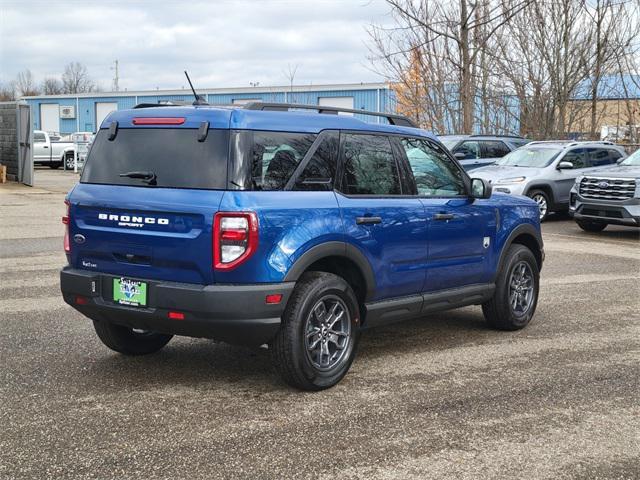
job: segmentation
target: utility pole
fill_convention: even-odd
[[[113,91],[118,93],[119,89],[119,63],[117,59],[114,62],[114,67],[110,68],[115,71],[113,82]]]

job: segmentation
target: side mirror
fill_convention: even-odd
[[[573,169],[574,167],[573,163],[569,161],[562,161],[558,163],[557,169],[560,170],[569,169]]]
[[[471,196],[475,199],[487,199],[491,197],[492,193],[492,187],[490,183],[486,180],[478,178],[471,178]]]
[[[620,158],[615,162],[618,164],[622,163],[625,159],[626,158],[622,157]]]
[[[456,152],[454,155],[455,158],[459,160],[461,160],[465,159],[466,155],[464,152]]]

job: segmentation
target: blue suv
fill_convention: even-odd
[[[97,335],[108,348],[130,356],[157,352],[175,335],[211,338],[231,343],[258,346],[267,344],[275,365],[287,383],[305,390],[319,390],[333,386],[345,376],[354,358],[361,330],[464,305],[481,305],[489,326],[512,331],[527,326],[535,312],[544,253],[537,204],[531,199],[491,193],[491,186],[483,179],[471,179],[435,136],[415,127],[404,117],[378,113],[384,123],[367,123],[328,107],[253,103],[240,109],[208,106],[149,106],[114,112],[101,124],[79,182],[67,197],[65,248],[69,264],[61,270],[61,291],[67,303],[92,320]]]

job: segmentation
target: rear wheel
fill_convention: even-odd
[[[104,345],[117,352],[128,355],[143,355],[153,353],[161,349],[171,340],[172,336],[143,330],[132,329],[124,326],[118,325],[103,321],[94,321],[94,328],[98,336]]]
[[[74,168],[74,155],[72,152],[68,152],[70,153],[65,154],[65,168],[68,170],[73,170]]]
[[[345,376],[355,356],[359,325],[359,307],[354,292],[344,279],[336,275],[323,272],[308,272],[302,276],[288,303],[282,318],[282,326],[270,346],[270,350],[275,367],[285,381],[290,385],[303,390],[320,390],[332,387]]]
[[[601,222],[581,220],[576,220],[576,222],[581,229],[588,232],[600,232],[604,230],[607,226],[607,224]]]
[[[514,244],[509,247],[496,280],[496,288],[493,296],[489,301],[482,305],[483,313],[488,324],[495,328],[503,330],[517,330],[525,327],[530,321],[536,310],[539,288],[539,272],[537,262],[532,252],[526,246]]]
[[[548,196],[544,191],[540,190],[531,190],[527,195],[535,201],[538,205],[540,213],[540,222],[545,221],[549,213],[549,209],[550,205]]]

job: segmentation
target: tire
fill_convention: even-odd
[[[590,221],[582,220],[576,220],[576,222],[581,229],[587,232],[601,232],[607,227],[606,223]]]
[[[540,223],[547,219],[550,211],[550,205],[549,198],[546,192],[539,190],[532,190],[526,194],[538,204],[540,211]]]
[[[276,369],[287,384],[302,390],[316,391],[329,388],[337,384],[347,373],[355,356],[358,342],[360,320],[359,307],[355,294],[346,281],[337,275],[323,272],[307,272],[300,278],[283,314],[281,327],[270,346],[271,357]],[[332,321],[334,326],[326,328]]]
[[[148,354],[156,352],[162,348],[171,340],[172,336],[158,333],[148,332],[139,333],[127,327],[114,324],[104,321],[94,321],[94,328],[98,336],[104,345],[113,350],[122,354],[135,356]]]
[[[60,162],[51,162],[53,163],[49,163],[49,168],[54,169],[54,170],[59,168],[63,164]]]
[[[68,170],[73,170],[74,168],[74,154],[71,154],[67,153],[64,158],[65,164],[65,169]]]
[[[496,279],[496,287],[493,297],[482,305],[483,313],[488,324],[493,328],[510,331],[522,329],[531,321],[536,309],[539,290],[539,269],[534,255],[526,246],[514,244],[509,247]],[[520,272],[524,272],[523,280],[519,280]]]

